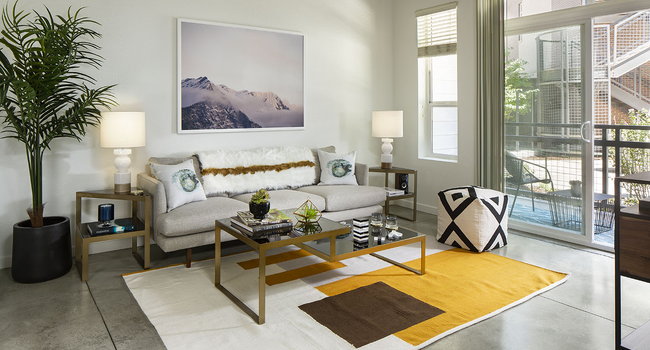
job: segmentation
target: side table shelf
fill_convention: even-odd
[[[650,348],[650,322],[646,323],[631,333],[623,339],[621,328],[622,321],[621,302],[622,295],[621,284],[621,277],[630,278],[645,282],[650,284],[650,232],[648,228],[650,224],[650,213],[639,210],[639,205],[621,208],[621,183],[650,184],[650,172],[642,173],[624,176],[620,176],[615,179],[615,289],[615,319],[616,345],[617,349],[624,349],[633,350]]]
[[[399,215],[395,215],[411,221],[415,221],[417,216],[417,170],[404,168],[395,167],[389,168],[371,167],[368,172],[383,173],[385,178],[384,186],[388,188],[388,174],[406,174],[413,175],[413,180],[412,191],[402,195],[386,197],[384,207],[384,214],[390,214],[390,202],[395,200],[406,199],[412,199],[413,205],[411,217],[404,217]]]
[[[119,194],[113,193],[113,190],[102,190],[98,191],[82,191],[76,193],[75,245],[75,260],[82,282],[88,279],[89,246],[91,243],[118,239],[131,238],[132,242],[132,254],[142,267],[147,270],[150,266],[150,241],[151,233],[152,201],[151,196],[145,193],[141,195],[131,194]],[[92,236],[88,232],[87,223],[81,223],[81,206],[83,198],[90,199],[100,199],[125,200],[131,202],[131,217],[136,227],[141,228],[140,230],[126,232]],[[143,248],[144,252],[143,256],[137,253],[137,237],[143,236]],[[144,223],[137,216],[138,206],[142,202],[144,206]]]

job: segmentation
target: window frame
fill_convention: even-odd
[[[456,49],[458,39],[457,38],[452,52],[427,56],[420,56],[417,58],[418,62],[418,88],[419,122],[418,145],[418,158],[428,160],[457,163],[459,158],[459,137],[458,90],[458,68],[455,76],[456,82],[456,101],[434,101],[431,94],[433,86],[432,75],[432,57],[446,56],[451,55],[455,56],[457,67],[458,67],[458,53]],[[436,107],[456,107],[455,155],[436,152],[434,148],[434,129],[433,109]],[[453,2],[428,9],[420,10],[416,12],[416,22],[418,17],[453,9],[458,13],[457,2]],[[458,23],[456,23],[456,39],[458,36]]]

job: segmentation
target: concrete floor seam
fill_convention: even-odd
[[[94,295],[93,294],[91,289],[89,286],[87,281],[83,283],[86,285],[86,286],[96,308],[99,314],[105,329],[108,334],[114,349],[117,350],[117,348],[115,342],[111,333],[107,325],[102,312],[98,305]]]
[[[557,303],[586,313],[600,318],[606,320],[613,322],[614,322],[614,320],[592,312],[588,311],[560,301],[551,298],[543,295],[539,296],[543,298]],[[636,327],[628,325],[622,322],[622,326],[625,326],[631,328],[636,329]]]

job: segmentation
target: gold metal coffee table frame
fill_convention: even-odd
[[[215,287],[223,293],[236,305],[260,325],[265,323],[266,271],[266,254],[268,250],[280,247],[295,245],[326,261],[333,262],[368,254],[422,276],[425,272],[425,262],[426,236],[422,234],[412,237],[350,252],[336,255],[336,236],[350,233],[350,227],[324,218],[320,220],[331,228],[321,232],[312,234],[292,236],[281,240],[262,243],[256,241],[231,226],[229,219],[215,220]],[[259,288],[258,301],[258,313],[256,313],[243,302],[221,284],[221,230],[230,234],[250,247],[258,253],[259,257],[258,271],[259,275],[258,284]],[[421,263],[420,270],[415,269],[376,253],[376,252],[415,243],[420,243],[421,251]],[[305,245],[305,242],[328,238],[330,254],[326,254],[312,247]],[[287,210],[286,212],[290,217],[293,210]]]

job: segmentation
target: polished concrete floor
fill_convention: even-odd
[[[0,349],[165,349],[155,330],[132,297],[120,274],[141,270],[127,249],[90,256],[90,279],[82,284],[75,268],[66,275],[53,281],[28,285],[13,283],[9,269],[0,270]],[[612,255],[603,252],[583,250],[570,245],[518,234],[511,233],[508,246],[493,252],[498,254],[536,265],[571,274],[569,280],[562,285],[494,317],[444,338],[425,349],[614,349],[614,265]],[[650,284],[624,279],[624,335],[650,319]],[[401,219],[400,224],[425,233],[432,233],[435,226],[435,216],[420,212],[414,224]],[[159,267],[182,262],[183,254],[163,255],[161,251],[153,248],[153,267]],[[209,246],[194,254],[195,259],[211,258],[213,253]],[[227,249],[231,252],[241,248],[235,246]]]

